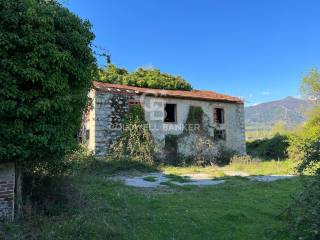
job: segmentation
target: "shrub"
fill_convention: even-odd
[[[154,158],[156,145],[146,122],[144,118],[144,112],[141,106],[132,106],[132,107],[127,115],[124,120],[124,127],[122,135],[119,138],[113,145],[111,148],[111,156],[116,160],[130,160],[142,162],[150,164],[154,164]]]
[[[247,153],[250,155],[264,159],[286,159],[288,156],[288,149],[289,145],[288,140],[288,136],[284,135],[276,134],[276,135],[269,139],[257,140],[250,142],[247,143]]]
[[[320,239],[320,184],[320,177],[319,175],[304,187],[304,191],[296,196],[288,211],[289,222],[290,234],[294,239],[309,240],[316,240]]]
[[[192,89],[191,85],[180,76],[175,76],[165,73],[160,72],[160,70],[156,69],[147,69],[139,68],[135,71],[130,73],[125,69],[117,68],[115,65],[111,64],[104,69],[99,70],[99,81],[111,83],[127,85],[131,86],[153,88],[160,89],[177,90],[175,89],[184,90],[190,90]]]
[[[77,134],[81,124],[82,113],[87,103],[87,94],[90,88],[96,66],[94,57],[90,47],[95,35],[90,31],[91,25],[70,12],[56,1],[36,0],[0,0],[0,53],[1,57],[0,66],[0,81],[1,85],[0,98],[0,161],[15,161],[22,167],[24,171],[32,174],[36,171],[48,174],[59,174],[64,171],[63,156],[77,145]]]
[[[219,150],[217,155],[214,158],[214,162],[212,163],[219,165],[225,165],[229,164],[231,160],[236,153],[236,152],[226,148],[222,146],[221,146]]]
[[[232,156],[232,157],[230,161],[231,164],[250,164],[259,162],[259,160],[258,159],[254,159],[249,155],[236,155]]]

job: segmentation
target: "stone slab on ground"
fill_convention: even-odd
[[[218,179],[216,180],[206,174],[196,173],[198,174],[187,174],[180,177],[188,177],[188,181],[184,182],[180,182],[176,181],[165,174],[161,172],[153,172],[155,173],[150,173],[137,176],[124,176],[124,175],[113,177],[112,180],[122,181],[125,185],[129,186],[145,188],[154,188],[162,186],[166,186],[162,183],[168,182],[172,182],[176,185],[183,186],[205,186],[216,185],[220,184],[225,183],[225,180]],[[271,182],[279,180],[286,179],[294,177],[293,175],[277,175],[255,176],[250,176],[246,173],[242,172],[236,172],[230,171],[229,174],[225,174],[228,176],[241,176],[247,178],[252,181]],[[145,178],[152,178],[149,181]]]
[[[225,180],[214,180],[210,179],[200,178],[189,176],[190,177],[188,182],[178,182],[173,180],[168,177],[163,173],[152,173],[148,174],[136,177],[124,176],[118,176],[113,178],[114,180],[118,180],[122,181],[125,185],[129,186],[140,187],[149,188],[153,188],[162,186],[166,186],[161,184],[169,181],[177,185],[182,186],[186,186],[188,185],[193,186],[204,186],[215,185],[220,184],[225,182]],[[147,177],[153,177],[155,181],[148,181],[144,179]]]

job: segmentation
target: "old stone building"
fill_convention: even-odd
[[[82,139],[97,157],[107,155],[111,146],[121,134],[122,130],[122,120],[132,105],[139,104],[143,107],[145,114],[145,118],[149,125],[150,130],[159,148],[159,157],[164,152],[164,148],[166,144],[166,136],[171,135],[180,136],[184,130],[190,107],[201,107],[204,114],[203,123],[207,126],[206,130],[208,134],[216,143],[213,148],[217,149],[222,146],[228,149],[233,150],[241,154],[245,154],[245,141],[244,108],[243,102],[238,98],[216,93],[216,92],[195,90],[189,91],[152,89],[113,84],[98,82],[94,82],[94,87],[90,93],[91,107],[89,111],[85,114],[82,135]],[[184,155],[192,155],[194,142],[198,140],[189,137],[181,140],[177,144],[177,153]]]

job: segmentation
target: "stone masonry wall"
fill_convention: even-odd
[[[3,220],[12,221],[14,216],[14,200],[15,178],[15,171],[14,164],[8,163],[4,164],[0,164],[0,220]]]
[[[104,156],[108,154],[108,150],[121,134],[122,132],[121,126],[123,118],[129,109],[129,101],[131,100],[140,101],[145,111],[145,118],[151,127],[151,132],[158,146],[160,156],[163,152],[166,134],[179,135],[184,131],[179,126],[185,122],[187,118],[190,106],[200,106],[203,110],[209,125],[208,132],[210,136],[214,136],[213,128],[217,129],[226,130],[226,140],[218,142],[216,146],[223,145],[227,148],[234,150],[242,154],[246,154],[245,137],[244,114],[244,108],[243,104],[239,104],[209,101],[205,101],[182,99],[146,96],[142,97],[134,94],[112,91],[104,92],[100,91],[96,91],[93,97],[93,106],[87,126],[90,131],[89,149],[93,151],[96,156]],[[173,123],[164,123],[163,118],[164,114],[163,110],[166,103],[177,104],[177,122]],[[222,124],[216,124],[213,119],[213,108],[223,108],[225,112],[225,122]],[[187,155],[194,150],[181,145],[178,149],[179,154]],[[161,107],[155,110],[154,105]]]
[[[227,103],[223,102],[205,101],[184,99],[168,98],[158,98],[149,96],[151,97],[145,97],[144,102],[144,109],[152,109],[149,105],[163,105],[159,109],[164,110],[164,104],[169,103],[177,105],[177,119],[175,123],[163,123],[163,117],[157,119],[152,116],[154,116],[153,111],[149,112],[145,110],[146,120],[152,126],[158,126],[150,131],[158,144],[161,152],[163,151],[165,144],[165,137],[167,134],[180,136],[183,132],[183,128],[179,127],[186,122],[189,112],[190,106],[200,106],[204,112],[205,121],[209,125],[208,132],[210,136],[214,137],[214,128],[220,130],[226,130],[226,140],[222,140],[216,143],[216,147],[223,146],[229,149],[236,151],[241,154],[246,154],[245,136],[244,113],[244,108],[243,104]],[[222,124],[218,124],[214,122],[214,116],[213,112],[214,108],[223,108],[225,113],[225,122]],[[183,155],[189,155],[193,153],[193,149],[182,144],[181,146],[178,146],[178,152]],[[161,116],[165,116],[163,112]]]
[[[96,92],[95,97],[95,113],[93,117],[95,120],[95,154],[98,156],[105,156],[108,152],[108,150],[121,134],[122,130],[121,127],[122,121],[125,115],[129,111],[129,106],[128,101],[132,100],[136,97],[131,94],[116,93],[112,93]]]

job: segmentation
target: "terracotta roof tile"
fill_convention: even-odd
[[[125,85],[113,84],[94,81],[93,84],[95,90],[102,91],[125,91],[129,93],[140,95],[144,95],[162,97],[167,97],[187,99],[199,100],[227,102],[238,103],[242,104],[244,102],[239,98],[235,97],[217,93],[212,91],[202,90],[182,91],[184,90],[170,90],[156,89],[137,87]]]

